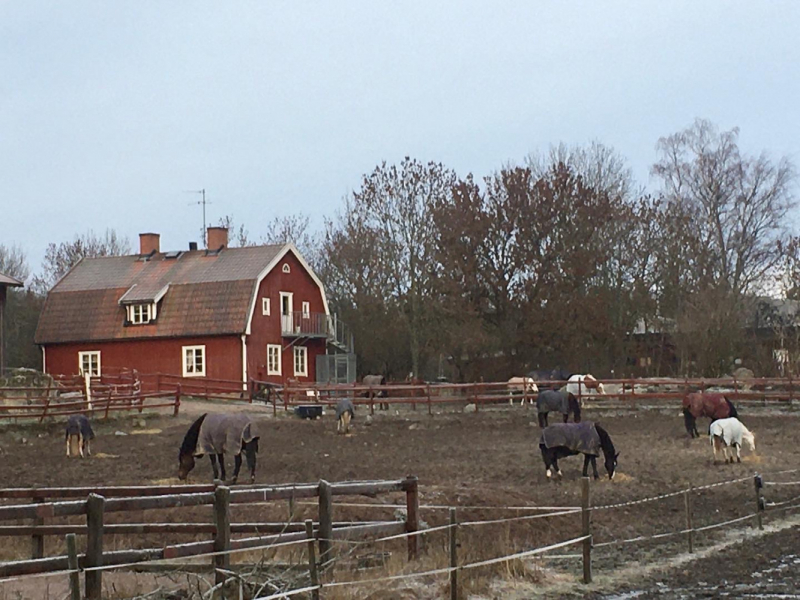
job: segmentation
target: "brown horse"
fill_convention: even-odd
[[[696,427],[696,419],[703,416],[710,418],[712,422],[716,420],[731,417],[738,417],[738,413],[735,407],[724,395],[717,393],[705,393],[693,392],[685,395],[683,399],[682,405],[685,424],[686,429],[692,438],[699,437],[699,433]]]

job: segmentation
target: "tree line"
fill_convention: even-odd
[[[324,281],[330,305],[353,329],[361,371],[403,378],[409,373],[429,380],[441,374],[458,380],[497,379],[555,366],[598,374],[719,375],[730,372],[736,358],[766,374],[775,369],[774,344],[793,346],[794,323],[767,318],[768,342],[753,324],[760,296],[781,296],[791,308],[800,288],[800,245],[792,218],[796,194],[796,172],[790,159],[746,154],[738,145],[738,130],[721,131],[708,121],[698,120],[692,126],[657,141],[657,160],[650,170],[656,185],[651,192],[636,182],[624,157],[599,142],[580,147],[556,146],[548,153],[505,166],[482,178],[459,174],[440,163],[407,158],[397,164],[381,163],[363,178],[319,231],[312,228],[309,217],[301,214],[270,221],[257,241],[229,215],[219,221],[231,230],[231,245],[294,241]],[[102,238],[91,233],[48,248],[42,270],[26,291],[12,293],[7,319],[34,326],[10,325],[7,357],[12,364],[29,364],[32,333],[44,292],[81,256],[130,253],[130,243],[109,230]],[[29,277],[19,249],[0,247],[0,270],[24,279]],[[656,353],[667,346],[671,359],[663,362]],[[642,354],[656,360],[637,363]]]

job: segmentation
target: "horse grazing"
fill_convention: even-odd
[[[353,403],[349,398],[344,398],[338,401],[336,406],[337,428],[337,432],[347,434],[349,431],[350,420],[353,419],[355,415],[355,411]]]
[[[190,427],[185,436],[179,452],[179,478],[184,481],[195,465],[195,458],[208,454],[211,461],[214,479],[219,479],[220,471],[222,480],[226,480],[224,454],[230,452],[234,454],[235,462],[232,484],[237,482],[242,462],[241,453],[245,452],[250,474],[251,483],[255,482],[256,456],[258,449],[259,436],[255,423],[246,414],[223,414],[207,413],[198,418]]]
[[[699,437],[699,433],[696,426],[696,419],[703,416],[710,418],[712,422],[721,419],[731,417],[738,417],[738,412],[734,406],[724,395],[716,393],[705,393],[693,392],[685,395],[682,402],[682,405],[685,427],[691,438]]]
[[[79,455],[82,459],[86,456],[91,456],[90,441],[95,438],[89,419],[83,415],[73,415],[68,418],[66,429],[66,456],[68,457]]]
[[[386,377],[382,375],[365,375],[362,380],[362,385],[373,387],[380,386],[384,386],[387,384]],[[370,399],[374,399],[375,397],[382,398],[387,398],[388,394],[386,389],[380,389],[377,393],[372,388],[363,393],[363,397]],[[389,406],[388,403],[383,402],[379,402],[379,409],[384,410],[388,410]]]
[[[590,395],[599,394],[605,394],[603,384],[590,374],[575,374],[570,376],[566,385],[562,388],[579,398],[582,404],[585,397]]]
[[[539,424],[542,429],[548,426],[548,413],[551,411],[563,413],[563,422],[567,424],[570,413],[574,415],[574,422],[578,424],[581,420],[581,407],[574,395],[562,389],[563,390],[545,390],[539,393],[536,402]]]
[[[741,447],[743,442],[747,445],[751,452],[755,452],[755,439],[754,434],[747,429],[736,417],[730,417],[713,421],[710,426],[710,436],[714,458],[714,464],[717,464],[717,451],[721,449],[723,456],[724,462],[728,463],[728,448],[732,446],[736,449],[737,462],[741,463]],[[731,449],[730,463],[733,463],[733,452]]]
[[[539,389],[532,377],[513,377],[508,380],[509,400],[509,404],[513,405],[515,395],[521,395],[520,406],[524,404],[526,396],[531,404],[535,401],[532,396],[539,392]]]
[[[551,478],[553,468],[560,478],[562,474],[557,462],[559,458],[580,454],[584,454],[583,477],[587,476],[589,463],[591,463],[595,480],[599,478],[596,463],[597,457],[602,450],[604,457],[604,463],[609,479],[613,479],[618,462],[618,456],[610,436],[599,424],[588,422],[555,424],[542,430],[539,446],[545,463],[547,479]]]

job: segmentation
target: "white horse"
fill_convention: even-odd
[[[598,381],[595,377],[590,374],[575,374],[570,377],[563,389],[572,394],[579,399],[582,406],[584,397],[597,394],[602,395],[606,393],[602,383]]]
[[[736,450],[737,462],[741,463],[741,447],[743,442],[747,445],[750,451],[755,452],[756,447],[754,434],[747,429],[736,417],[730,417],[729,418],[719,419],[712,422],[709,429],[712,448],[714,456],[714,464],[717,464],[717,451],[721,449],[723,456],[724,462],[728,463],[728,448],[734,446]],[[731,449],[730,463],[733,463],[733,452]]]
[[[513,377],[508,380],[509,404],[513,405],[515,395],[521,395],[520,406],[524,404],[526,396],[531,405],[535,403],[535,399],[533,396],[539,392],[538,387],[533,378],[527,377]]]

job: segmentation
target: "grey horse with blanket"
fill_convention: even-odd
[[[337,428],[337,432],[347,434],[349,431],[349,426],[351,421],[355,416],[355,411],[353,403],[349,398],[344,398],[338,401],[336,406]]]
[[[233,452],[235,463],[232,484],[237,482],[242,462],[241,453],[245,453],[251,477],[251,483],[255,481],[256,457],[258,450],[259,435],[256,425],[248,415],[241,413],[229,414],[209,413],[203,415],[194,422],[187,432],[179,452],[179,478],[184,481],[195,465],[195,458],[208,454],[212,465],[214,479],[218,479],[221,471],[221,480],[226,480],[224,454]],[[219,471],[217,464],[219,460]]]
[[[578,424],[581,420],[581,411],[580,404],[575,396],[563,388],[559,390],[543,390],[539,392],[536,401],[539,425],[542,429],[548,426],[548,412],[558,412],[562,414],[564,423],[568,422],[570,413],[574,414],[574,422]]]
[[[596,460],[602,450],[604,457],[604,464],[610,480],[614,477],[618,456],[610,436],[600,425],[592,422],[557,424],[544,428],[541,434],[539,445],[545,465],[547,478],[551,479],[553,468],[559,477],[563,476],[558,465],[558,459],[582,453],[584,457],[583,476],[588,476],[588,467],[591,462],[595,479],[599,478],[596,464]]]
[[[86,456],[91,456],[91,441],[95,436],[88,418],[82,415],[71,415],[68,419],[66,427],[66,455],[68,458],[79,454],[82,459]]]

